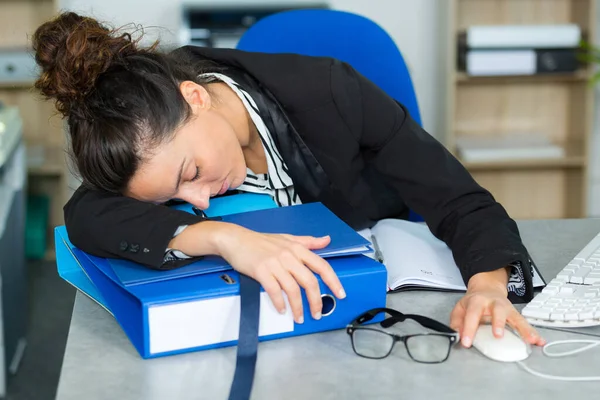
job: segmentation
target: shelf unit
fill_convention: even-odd
[[[583,66],[575,73],[551,74],[524,76],[473,77],[459,71],[457,65],[459,35],[472,25],[555,24],[573,23],[579,25],[586,41],[594,38],[596,0],[448,0],[448,77],[445,143],[449,150],[460,159],[456,144],[459,138],[474,135],[492,136],[515,132],[542,134],[565,150],[565,157],[557,159],[532,159],[463,163],[477,181],[491,192],[513,218],[526,219],[585,217],[588,181],[589,149],[593,118],[593,92],[589,81],[593,66]]]
[[[49,218],[47,232],[46,259],[54,259],[53,227],[64,224],[62,208],[66,200],[68,172],[64,150],[65,145],[64,124],[56,112],[52,102],[44,101],[33,88],[33,81],[0,83],[0,101],[11,106],[18,106],[23,120],[23,132],[28,154],[28,193],[48,196],[50,200]],[[31,49],[31,36],[37,27],[57,13],[59,0],[0,0],[0,25],[3,29],[0,38],[0,49]]]

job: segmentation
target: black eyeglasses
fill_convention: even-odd
[[[380,359],[387,357],[392,352],[395,342],[403,342],[409,355],[414,361],[422,363],[440,363],[446,361],[449,355],[452,345],[459,342],[459,334],[448,326],[425,316],[410,314],[405,314],[389,308],[375,308],[361,315],[348,325],[346,330],[350,337],[353,349],[356,354],[365,358]],[[437,333],[423,333],[401,336],[369,326],[360,326],[379,315],[381,312],[391,315],[380,323],[381,327],[388,328],[407,319],[412,319],[424,327],[434,330]]]

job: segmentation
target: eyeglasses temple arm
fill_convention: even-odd
[[[388,328],[396,324],[396,323],[404,321],[404,319],[413,319],[421,325],[427,328],[433,329],[439,332],[450,333],[455,333],[457,332],[446,325],[439,322],[430,318],[424,316],[411,314],[405,314],[403,319],[396,318],[393,316],[388,318],[381,322],[381,327]]]
[[[394,318],[397,322],[404,321],[405,315],[398,311],[393,309],[387,308],[375,308],[366,312],[355,319],[350,325],[355,326],[362,324],[371,320],[379,314],[383,312],[390,314],[392,316],[384,321]]]

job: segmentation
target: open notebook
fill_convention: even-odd
[[[466,287],[459,270],[453,258],[451,251],[445,243],[434,236],[426,225],[397,219],[385,219],[378,222],[373,228],[359,231],[364,238],[373,242],[373,237],[379,248],[388,273],[388,291],[397,291],[413,289],[432,289],[454,291],[465,291]],[[534,267],[533,283],[535,287],[543,287],[546,283]],[[368,255],[375,259],[375,252]]]

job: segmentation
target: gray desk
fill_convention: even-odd
[[[550,381],[529,375],[516,364],[496,363],[485,358],[473,349],[455,348],[446,363],[433,365],[418,364],[411,361],[400,346],[385,360],[371,360],[360,358],[353,353],[346,332],[341,330],[325,333],[260,343],[253,399],[472,399],[499,399],[518,398],[529,399],[570,398],[589,399],[598,398],[599,382],[568,382]],[[77,294],[57,396],[57,400],[104,399],[136,400],[195,399],[226,400],[235,365],[235,347],[142,361],[112,316],[84,296]],[[600,220],[567,220],[563,221],[526,221],[519,224],[525,241],[546,278],[551,279],[600,229]],[[459,294],[419,292],[389,294],[389,306],[408,313],[423,313],[446,322]],[[578,375],[600,375],[600,349],[565,359],[547,359],[537,347],[527,363],[531,368],[551,374],[564,375],[566,367],[573,367]],[[570,333],[541,330],[548,341],[562,338],[581,337]]]

